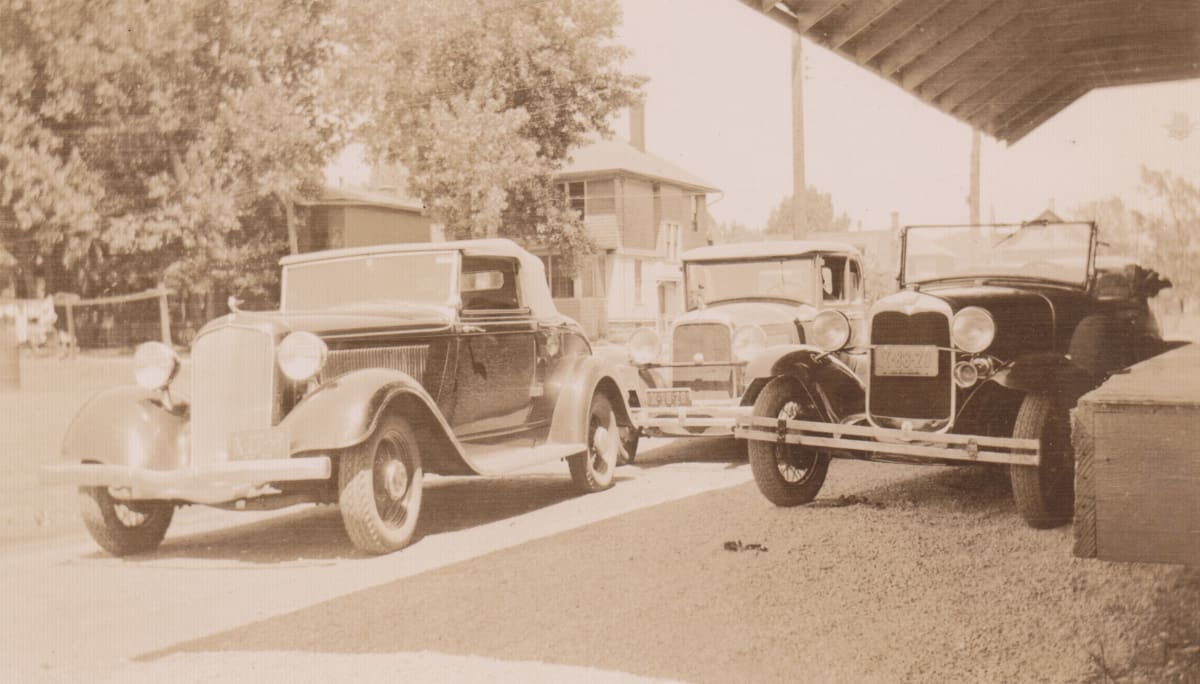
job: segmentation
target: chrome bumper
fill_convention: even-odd
[[[113,496],[122,499],[162,499],[204,504],[216,504],[261,495],[266,485],[273,482],[329,479],[332,472],[331,460],[327,455],[296,458],[234,461],[178,470],[156,470],[119,465],[87,464],[61,464],[41,467],[39,480],[45,484],[69,484],[81,486],[106,486],[113,490]]]
[[[650,436],[730,436],[739,418],[751,415],[753,407],[727,404],[710,405],[698,404],[697,405],[673,407],[652,407],[632,408],[634,423]]]
[[[936,433],[923,433],[896,429],[748,416],[738,419],[734,432],[736,437],[743,439],[797,444],[830,450],[843,450],[922,459],[1038,466],[1040,461],[1040,440]]]

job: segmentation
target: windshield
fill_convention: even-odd
[[[457,264],[457,254],[453,252],[421,252],[365,256],[297,264],[285,267],[284,276],[283,308],[287,311],[305,311],[360,308],[400,302],[439,306],[451,305]]]
[[[689,310],[703,305],[726,300],[757,298],[779,298],[809,303],[816,302],[814,269],[815,263],[813,258],[781,258],[770,260],[689,263],[685,265]]]
[[[1035,224],[946,227],[919,226],[909,227],[904,234],[903,280],[905,284],[957,278],[988,277],[1048,279],[1081,286],[1086,284],[1090,264],[1093,226],[1088,223]]]

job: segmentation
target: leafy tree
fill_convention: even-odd
[[[275,275],[274,259],[287,248],[295,195],[316,178],[340,139],[343,125],[323,100],[323,78],[336,47],[329,39],[331,3],[324,0],[258,0],[250,4],[216,0],[41,0],[6,3],[0,16],[0,178],[0,216],[7,216],[5,241],[35,240],[39,251],[75,268],[83,293],[133,289],[164,281],[203,289],[218,286],[269,290]]]
[[[831,195],[820,191],[810,185],[802,199],[805,212],[807,231],[849,231],[850,219],[847,213],[835,214]],[[791,196],[785,196],[772,211],[767,222],[766,232],[793,235],[792,218],[795,205]]]
[[[559,248],[567,256],[587,248],[589,242],[576,215],[565,208],[553,185],[553,176],[573,148],[587,141],[591,135],[608,133],[613,114],[639,99],[642,79],[620,71],[626,50],[612,42],[621,16],[617,0],[442,0],[438,2],[348,1],[343,5],[345,38],[352,70],[338,77],[351,108],[366,113],[359,133],[376,161],[402,163],[409,171],[409,189],[422,198],[429,213],[455,238],[502,235],[539,241]]]

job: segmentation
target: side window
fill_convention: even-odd
[[[848,267],[848,278],[846,290],[846,299],[851,302],[857,302],[863,297],[863,283],[861,270],[861,266],[858,261],[850,260]]]
[[[823,264],[821,269],[822,301],[838,301],[844,298],[845,283],[843,282],[845,278],[846,259],[842,257],[826,257],[822,259]]]
[[[517,284],[516,260],[481,257],[464,257],[462,263],[462,272],[460,282],[461,296],[464,310],[511,310],[520,308]]]

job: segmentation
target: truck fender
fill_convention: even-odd
[[[95,462],[108,465],[119,465],[160,470],[167,470],[186,467],[188,463],[189,444],[186,427],[189,418],[186,404],[174,403],[169,410],[158,394],[135,385],[127,385],[108,389],[96,394],[80,409],[67,428],[62,447],[62,460],[68,463]]]
[[[593,395],[597,391],[602,392],[608,397],[619,425],[631,427],[635,426],[615,370],[609,362],[593,356],[580,356],[571,361],[563,360],[548,384],[553,384],[556,395],[555,406],[548,441],[555,443],[583,443],[587,441],[587,417]]]
[[[1041,393],[1054,392],[1073,399],[1098,386],[1100,378],[1065,355],[1052,352],[1040,352],[1019,357],[1008,367],[995,374],[990,379],[1007,388],[1030,393]]]
[[[772,378],[783,376],[792,376],[806,383],[815,383],[822,394],[830,400],[839,415],[844,416],[863,412],[865,403],[865,385],[861,376],[836,356],[812,345],[782,345],[768,348],[750,361],[746,368],[747,388],[741,400],[741,405],[752,405],[761,391]]]
[[[338,451],[363,442],[372,432],[381,416],[388,410],[399,410],[408,418],[417,434],[426,471],[441,474],[472,474],[476,471],[468,465],[463,449],[435,402],[421,385],[408,374],[396,370],[375,368],[353,371],[337,377],[303,398],[278,426],[288,434],[291,453]]]

